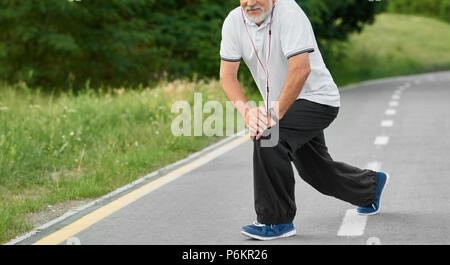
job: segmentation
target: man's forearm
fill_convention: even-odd
[[[278,113],[279,119],[282,119],[286,112],[296,99],[300,93],[308,77],[310,72],[310,68],[303,68],[293,67],[289,69],[284,86],[280,95],[278,99],[278,106],[275,106],[274,109],[275,113]]]
[[[233,105],[237,110],[240,114],[241,116],[245,118],[245,114],[246,112],[250,107],[248,103],[248,101],[243,92],[238,81],[234,78],[221,78],[220,82],[221,86],[225,93],[229,101],[231,101]]]

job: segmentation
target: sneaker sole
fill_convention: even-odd
[[[382,190],[380,197],[380,202],[379,207],[376,212],[370,213],[358,213],[358,215],[365,216],[370,216],[378,214],[381,208],[381,203],[382,195],[389,183],[390,179],[390,175],[388,173],[384,172],[383,172],[386,176],[386,181]]]
[[[283,238],[287,238],[295,235],[296,233],[296,229],[292,230],[279,236],[273,237],[263,237],[256,235],[251,234],[244,231],[241,231],[241,234],[245,235],[244,236],[259,240],[261,240],[265,241],[278,239]]]

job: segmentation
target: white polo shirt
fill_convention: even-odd
[[[268,69],[269,73],[269,95],[270,107],[273,107],[274,103],[278,98],[283,88],[287,76],[289,65],[288,58],[308,51],[311,67],[311,72],[302,90],[297,99],[303,98],[315,102],[336,107],[340,107],[340,97],[338,89],[329,71],[326,67],[318,47],[310,21],[297,3],[293,0],[277,0],[274,7],[272,27],[272,42]],[[222,31],[222,38],[220,52],[221,59],[236,62],[242,59],[247,65],[256,83],[265,102],[267,103],[266,92],[266,75],[257,58],[249,36],[252,38],[262,63],[267,67],[267,62],[269,39],[269,30],[270,14],[260,27],[243,17],[240,6],[230,12],[223,24]],[[248,34],[245,27],[244,18],[247,22]]]

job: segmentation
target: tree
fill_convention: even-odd
[[[217,77],[219,66],[219,52],[221,28],[224,19],[230,10],[239,5],[239,1],[208,0],[84,0],[80,1],[46,0],[1,0],[0,5],[0,79],[13,83],[20,80],[26,82],[31,86],[65,89],[71,87],[78,88],[83,86],[88,80],[93,88],[101,85],[116,86],[134,86],[147,83],[151,80],[157,81],[166,76],[170,79],[184,77]],[[306,0],[298,1],[310,18],[319,40],[343,40],[349,33],[361,30],[364,24],[372,22],[375,14],[380,10],[374,2],[351,0]]]

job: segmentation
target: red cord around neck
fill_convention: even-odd
[[[269,63],[271,47],[271,29],[273,16],[274,6],[273,4],[272,8],[270,21],[269,26],[269,48],[267,62],[266,66],[265,68],[260,58],[254,43],[252,39],[248,30],[247,24],[245,20],[244,13],[243,9],[241,7],[241,11],[245,27],[248,35],[253,47],[255,53],[260,64],[266,75],[266,88],[267,86],[266,97],[267,102],[266,110],[268,114],[269,112],[269,91],[270,93],[269,86],[269,71],[268,66],[269,68]]]

